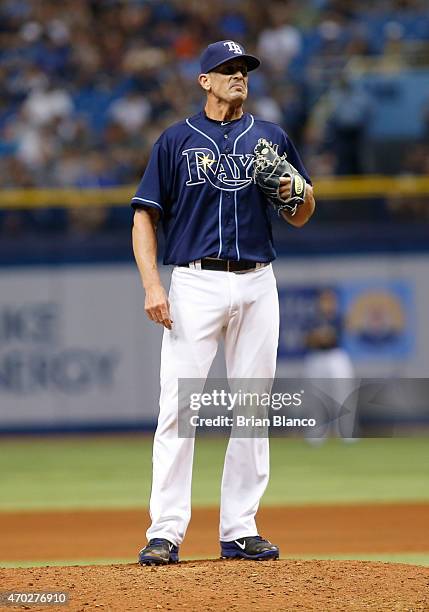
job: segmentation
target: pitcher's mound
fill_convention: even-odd
[[[183,562],[179,564],[160,567],[142,567],[132,564],[127,565],[54,567],[19,569],[0,569],[0,582],[2,591],[66,591],[69,595],[68,605],[48,608],[66,612],[102,610],[120,611],[139,610],[193,610],[197,611],[234,610],[330,611],[384,611],[413,612],[429,610],[429,568],[417,566],[357,561],[286,560],[259,562],[236,560],[229,561],[209,560]],[[27,605],[21,604],[21,608],[46,611],[48,606]]]

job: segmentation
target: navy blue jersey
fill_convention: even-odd
[[[252,180],[253,150],[259,139],[263,137],[277,145],[280,154],[286,153],[291,164],[310,182],[308,175],[296,150],[286,134],[278,125],[254,118],[251,114],[246,113],[238,120],[222,122],[209,119],[204,112],[173,125],[162,134],[155,144],[147,167],[132,203],[133,208],[155,207],[161,213],[166,242],[164,264],[182,264],[205,257],[218,257],[223,259],[268,262],[275,258],[268,201]]]
[[[343,329],[343,322],[342,317],[338,314],[329,314],[317,313],[312,319],[307,322],[307,348],[311,350],[329,350],[341,346]]]

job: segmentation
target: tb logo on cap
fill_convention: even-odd
[[[237,54],[243,54],[243,51],[241,47],[236,43],[232,41],[226,41],[228,42],[224,42],[224,46],[228,46],[229,51],[234,53]]]

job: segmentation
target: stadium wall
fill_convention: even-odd
[[[132,263],[105,264],[0,267],[0,432],[85,430],[152,429],[156,421],[159,386],[159,361],[161,329],[148,321],[144,312],[144,298],[137,270]],[[429,358],[429,327],[426,323],[429,301],[428,254],[314,257],[310,267],[308,258],[283,258],[276,261],[275,267],[281,301],[282,320],[277,375],[284,376],[302,376],[304,313],[312,309],[318,289],[328,287],[337,292],[345,323],[344,344],[352,356],[358,376],[426,377]],[[212,376],[222,376],[224,372],[223,360],[218,356],[212,370]],[[168,284],[170,271],[165,268],[162,279]]]

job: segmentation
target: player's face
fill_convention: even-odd
[[[209,74],[210,78],[211,93],[220,99],[230,103],[242,103],[246,100],[248,91],[248,74],[247,64],[242,60],[231,60],[222,64]]]

